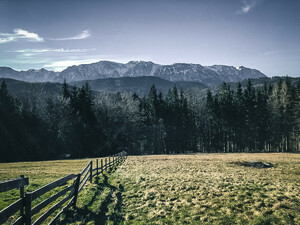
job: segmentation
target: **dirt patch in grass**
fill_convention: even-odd
[[[255,161],[251,162],[234,162],[234,164],[247,167],[252,167],[261,169],[264,168],[270,168],[274,167],[274,164],[273,164],[269,162],[268,163],[259,161]]]

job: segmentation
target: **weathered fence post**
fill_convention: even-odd
[[[78,193],[80,182],[81,174],[79,174],[81,173],[77,174],[77,176],[74,187],[74,195],[73,206],[76,207],[77,197],[78,197]]]
[[[31,210],[32,194],[30,193],[26,193],[25,196],[25,225],[31,225]]]
[[[98,176],[98,159],[96,159],[96,166],[97,178]]]
[[[101,159],[101,172],[103,175],[103,159]]]
[[[95,180],[96,178],[96,184],[98,184],[99,177],[97,176],[99,175],[98,172],[98,159],[96,159],[96,175]]]
[[[20,210],[20,215],[22,218],[23,224],[24,222],[24,209],[25,205],[24,190],[24,186],[21,186],[20,189],[20,197],[22,200],[22,206]],[[21,178],[24,179],[24,175],[20,175]]]
[[[107,158],[105,158],[105,169],[107,170],[108,169],[107,166]]]
[[[92,169],[93,161],[91,161],[90,164],[90,183],[92,183],[92,177],[93,179],[92,172],[93,170]]]

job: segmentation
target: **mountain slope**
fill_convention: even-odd
[[[44,69],[36,70],[32,69],[25,71],[16,71],[11,68],[7,67],[0,67],[0,78],[8,78],[13,79],[30,82],[52,82],[59,74],[58,72],[50,71]]]
[[[253,87],[257,88],[261,88],[266,84],[267,86],[271,85],[275,86],[274,85],[278,84],[279,80],[284,81],[286,77],[282,77],[274,76],[276,77],[272,77],[254,78],[250,79],[253,86]],[[298,83],[300,83],[300,77],[294,78],[296,77],[288,77],[291,84],[297,86]],[[221,90],[222,89],[222,85],[217,85],[213,87],[210,87],[210,90],[214,93],[219,93]],[[236,82],[230,82],[226,83],[233,89],[236,90],[238,86],[238,83]],[[248,79],[241,81],[242,88],[246,88],[246,87],[248,83]]]
[[[215,85],[224,82],[237,82],[249,78],[267,77],[264,74],[257,70],[244,67],[240,67],[236,68],[232,66],[214,65],[216,66],[202,66],[199,64],[178,63],[170,65],[160,65],[152,62],[138,61],[131,61],[126,64],[118,63],[107,61],[101,61],[96,63],[68,67],[68,68],[61,72],[59,76],[55,78],[55,81],[62,82],[64,79],[68,82],[84,80],[92,80],[100,78],[112,78],[129,77],[152,76],[158,77],[170,81],[189,81],[200,82],[206,85]]]
[[[203,89],[208,87],[198,82],[188,82],[182,81],[174,82],[151,76],[144,76],[142,77],[133,77],[111,78],[107,78],[92,80],[81,81],[71,82],[70,85],[79,87],[85,84],[85,82],[88,82],[92,90],[97,91],[102,91],[115,93],[118,92],[135,92],[141,96],[147,95],[152,85],[154,84],[158,90],[165,94],[167,93],[169,89],[174,87],[175,84],[178,89],[186,90],[190,88],[196,88]]]
[[[89,82],[91,89],[96,92],[98,91],[105,92],[115,93],[120,92],[136,92],[139,96],[143,96],[148,94],[152,85],[154,84],[158,90],[165,94],[167,93],[169,89],[174,87],[175,84],[178,89],[186,90],[190,88],[197,88],[201,90],[208,87],[198,82],[183,82],[185,81],[175,82],[168,81],[157,77],[124,77],[122,78],[106,78],[93,80],[73,82],[69,83],[70,91],[72,88],[72,86],[80,87],[87,82]],[[39,97],[44,96],[54,96],[60,94],[62,87],[62,83],[53,83],[49,82],[41,83],[31,83],[23,81],[15,80],[7,78],[0,78],[0,85],[4,80],[8,87],[9,92],[14,96],[23,96],[29,94],[35,93],[35,96]]]
[[[18,96],[23,95],[27,93],[38,93],[39,98],[41,95],[50,96],[58,95],[60,93],[62,86],[62,84],[58,83],[53,83],[49,82],[43,83],[31,83],[23,81],[16,80],[8,78],[0,78],[0,85],[4,80],[7,85],[9,92],[14,96]]]
[[[244,67],[240,67],[236,68],[232,66],[217,65],[211,66],[203,66],[199,64],[177,63],[170,65],[162,65],[151,62],[139,61],[131,61],[125,64],[107,61],[100,61],[100,62],[89,64],[84,64],[77,66],[72,66],[67,68],[61,72],[54,72],[43,69],[39,70],[16,71],[8,67],[0,67],[0,78],[8,78],[31,82],[58,82],[62,83],[65,80],[71,82],[85,80],[93,80],[101,78],[110,78],[133,77],[152,76],[171,81],[188,81],[199,82],[210,86],[219,84],[223,82],[237,82],[249,78],[255,78],[266,77],[264,74],[257,70]]]
[[[213,66],[202,66],[198,64],[177,63],[170,65],[160,65],[152,62],[136,61],[131,61],[125,64],[106,61],[101,61],[96,63],[95,63],[69,67],[60,73],[60,74],[55,80],[61,83],[64,79],[68,82],[84,80],[92,80],[100,78],[112,78],[129,77],[152,76],[158,77],[170,81],[189,81],[200,82],[206,85],[215,85],[224,82],[237,82],[249,78],[267,77],[264,74],[257,70],[244,67],[240,67],[236,68],[232,66],[215,65]]]

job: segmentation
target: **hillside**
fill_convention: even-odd
[[[172,224],[286,224],[299,224],[300,219],[299,210],[299,179],[300,155],[288,153],[228,153],[226,154],[197,154],[129,156],[126,160],[115,172],[105,172],[94,178],[92,184],[88,181],[78,196],[76,209],[68,209],[59,219],[58,224],[114,224],[151,224],[155,223]],[[79,173],[86,164],[92,159],[94,169],[96,165],[96,158],[91,159],[44,161],[31,162],[0,163],[0,181],[16,178],[21,174],[29,178],[29,185],[25,185],[25,192],[32,192],[45,185],[71,173]],[[16,189],[8,192],[0,193],[0,210],[17,200],[20,192]],[[260,161],[269,163],[276,166],[271,168],[244,167],[240,162],[255,162]],[[33,207],[50,196],[44,195],[37,201],[33,202]],[[51,221],[59,210],[49,216],[47,222]],[[33,217],[34,220],[44,213],[44,209]],[[11,224],[16,218],[12,216],[7,224]],[[53,194],[68,186],[62,185]],[[47,210],[53,205],[48,205]],[[104,158],[97,158],[99,161]]]
[[[87,81],[93,91],[97,92],[97,91],[110,93],[125,92],[134,92],[141,96],[147,95],[152,85],[154,84],[158,90],[165,94],[172,88],[176,85],[176,88],[186,90],[190,88],[197,88],[201,90],[208,87],[198,82],[173,82],[165,80],[155,77],[126,77],[122,78],[111,78],[92,80]],[[23,95],[26,93],[39,93],[39,95],[50,96],[58,95],[61,91],[62,85],[61,83],[53,83],[49,82],[41,83],[40,82],[34,83],[4,78],[0,78],[0,84],[4,79],[9,91],[12,95],[17,96]],[[69,86],[73,86],[80,87],[86,83],[86,81],[69,82]]]
[[[11,79],[4,78],[0,78],[0,83],[2,83],[2,81],[5,81],[7,85],[8,89],[11,94],[15,96],[24,94],[25,93],[31,93],[35,92],[41,94],[42,93],[48,96],[53,96],[59,94],[61,90],[62,84],[58,83],[44,82],[46,83],[33,83],[22,81]]]
[[[144,76],[146,77],[134,77],[112,78],[106,78],[102,79],[90,80],[88,82],[90,85],[92,90],[96,91],[113,92],[111,93],[122,92],[135,92],[141,96],[148,94],[149,91],[152,85],[154,84],[158,90],[165,94],[172,88],[173,88],[175,84],[177,88],[180,89],[186,90],[190,88],[196,88],[203,89],[208,87],[198,82],[191,82],[181,81],[173,82],[156,77]],[[71,82],[70,85],[76,86],[80,86],[84,85],[86,81],[78,81],[76,82]]]
[[[7,78],[24,81],[31,82],[52,82],[59,74],[58,72],[50,71],[44,69],[36,70],[32,69],[25,71],[17,71],[9,67],[0,67],[0,78]]]

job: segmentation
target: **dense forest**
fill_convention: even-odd
[[[142,98],[136,94],[122,93],[113,94],[92,92],[88,83],[79,88],[71,87],[64,83],[60,95],[56,96],[41,96],[37,93],[18,97],[13,97],[10,93],[4,80],[0,88],[0,140],[1,162],[14,161],[57,159],[68,157],[75,158],[91,157],[109,155],[122,151],[126,151],[130,154],[167,154],[196,152],[300,152],[300,82],[293,85],[288,77],[273,85],[266,85],[254,88],[250,79],[244,88],[240,83],[234,89],[228,84],[224,83],[219,91],[212,93],[209,89],[204,98],[197,89],[191,89],[184,92],[174,87],[165,95],[158,91],[154,85],[147,96]]]

